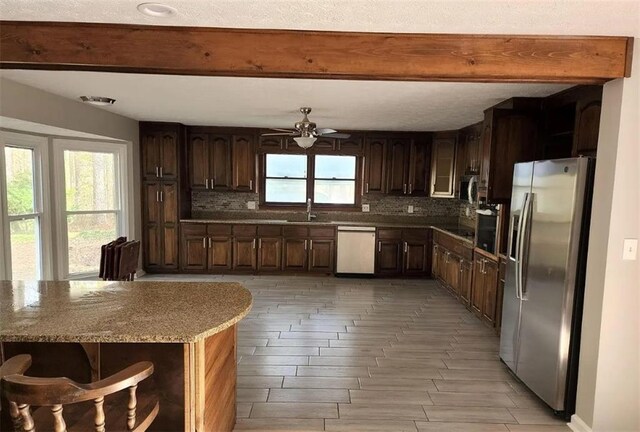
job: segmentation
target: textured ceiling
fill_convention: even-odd
[[[639,25],[639,2],[634,0],[303,0],[155,0],[176,8],[179,14],[170,18],[154,18],[141,15],[136,9],[137,4],[148,0],[0,0],[0,15],[7,20],[75,21],[223,27],[333,30],[387,32],[530,34],[634,35]]]
[[[300,119],[299,106],[309,106],[313,108],[310,118],[321,127],[360,129],[405,130],[441,130],[458,128],[481,120],[483,110],[512,96],[546,96],[564,89],[567,85],[533,84],[494,84],[472,83],[363,81],[241,78],[125,74],[63,71],[36,71],[2,70],[0,76],[56,94],[76,100],[80,95],[107,96],[117,100],[116,104],[104,109],[139,120],[174,121],[186,124],[267,127],[292,127],[294,122]]]

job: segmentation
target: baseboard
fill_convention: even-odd
[[[571,422],[569,423],[568,424],[569,428],[575,432],[592,432],[592,430],[577,414],[573,414],[571,418]]]

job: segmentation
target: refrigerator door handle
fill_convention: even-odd
[[[522,236],[524,221],[524,214],[525,214],[529,197],[529,193],[525,193],[523,203],[520,212],[520,216],[518,222],[516,242],[516,264],[515,270],[516,276],[515,280],[516,284],[516,298],[521,300],[521,274],[522,270],[521,265],[521,248]]]
[[[524,301],[524,296],[526,293],[526,281],[524,275],[524,269],[527,261],[527,257],[529,246],[530,233],[531,219],[531,215],[534,198],[534,193],[529,193],[525,202],[525,212],[523,218],[522,233],[519,254],[519,263],[520,267],[519,276],[519,282],[520,296]]]

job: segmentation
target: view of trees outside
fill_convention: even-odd
[[[8,211],[9,217],[34,214],[34,180],[33,149],[6,146],[5,151],[5,161]],[[29,218],[22,220],[10,220],[10,237],[12,264],[12,279],[19,280],[37,279],[38,275],[38,269],[37,264],[39,260],[38,235],[38,226],[37,219]]]
[[[100,246],[116,238],[118,231],[118,220],[119,210],[116,173],[116,156],[112,153],[103,153],[65,150],[64,157],[66,207],[69,252],[68,250],[69,274],[97,271],[99,267],[100,251]]]

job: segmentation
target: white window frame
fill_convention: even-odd
[[[11,268],[10,222],[24,218],[37,219],[38,226],[37,239],[39,246],[39,257],[38,257],[40,273],[38,277],[42,280],[52,279],[53,275],[52,233],[51,210],[51,200],[48,191],[50,190],[49,153],[48,139],[46,137],[0,130],[0,186],[0,244],[0,278],[5,279],[12,279]],[[20,217],[12,217],[8,215],[8,206],[6,184],[5,155],[5,147],[14,147],[32,149],[34,157],[33,163],[34,183],[34,213]]]
[[[56,215],[59,247],[58,274],[61,279],[78,279],[97,276],[98,272],[69,273],[69,266],[68,257],[69,247],[67,217],[68,213],[77,214],[95,214],[116,213],[117,236],[125,236],[129,237],[132,224],[130,208],[130,195],[128,185],[130,184],[129,173],[129,156],[127,143],[85,140],[59,139],[55,138],[53,142],[54,166],[54,184],[56,200]],[[116,156],[115,177],[119,186],[116,199],[119,209],[111,211],[100,210],[92,211],[77,211],[67,212],[66,207],[65,175],[64,166],[64,154],[65,150],[104,153],[111,153]],[[101,253],[97,249],[96,254]]]

